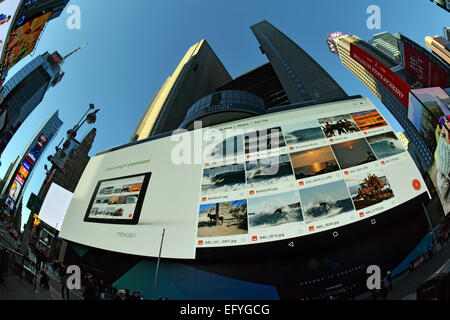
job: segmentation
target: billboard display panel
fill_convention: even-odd
[[[42,204],[42,206],[39,212],[39,219],[45,222],[45,223],[59,231],[60,229],[68,208],[73,195],[73,193],[54,183],[52,183],[46,196]]]
[[[425,88],[423,89],[416,89],[411,91],[409,104],[408,117],[425,141],[432,152],[435,150],[437,145],[435,132],[438,124],[439,118],[444,115],[450,115],[450,98],[445,91],[440,88]]]
[[[9,30],[21,2],[21,0],[5,0],[0,2],[0,58],[3,57],[3,52],[5,51],[6,43],[6,38],[7,40]],[[5,73],[2,69],[2,75]]]
[[[405,41],[400,41],[403,45],[404,59],[405,69],[411,74],[427,88],[432,87],[439,87],[446,88],[448,81],[448,77],[444,70],[441,69],[438,65],[433,62],[422,53],[417,50],[410,45]]]
[[[355,99],[292,110],[281,111],[145,142],[106,152],[91,159],[78,185],[63,224],[60,236],[67,240],[102,249],[152,257],[158,256],[162,230],[166,227],[163,250],[163,257],[193,259],[197,250],[214,247],[245,246],[312,235],[368,219],[422,195],[427,189],[419,171],[389,125],[368,99]],[[134,183],[128,177],[143,179],[146,173],[151,174],[138,219],[132,224],[114,224],[109,221],[86,221],[86,217],[95,217],[100,210],[116,211],[120,203],[129,200],[119,200],[122,193],[128,194],[124,188]],[[91,211],[97,203],[97,211]],[[134,161],[141,165],[131,165]]]
[[[33,51],[43,29],[48,20],[53,12],[49,12],[28,22],[15,29],[12,33],[6,50],[5,57],[3,63],[7,68],[8,71],[17,63]]]
[[[394,72],[390,69],[385,66],[380,62],[372,56],[352,43],[350,45],[350,54],[352,58],[360,64],[368,71],[380,81],[397,97],[406,108],[408,107],[408,100],[409,96],[410,86],[405,82]]]

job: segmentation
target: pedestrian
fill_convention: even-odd
[[[63,300],[70,300],[69,289],[67,286],[67,281],[68,279],[67,272],[62,272],[60,277],[61,285],[61,295]]]
[[[98,300],[99,295],[98,294],[98,287],[97,282],[93,277],[91,274],[87,282],[83,295],[85,300]]]
[[[114,299],[114,300],[119,301],[123,301],[127,300],[125,292],[125,290],[121,289],[119,290],[118,290],[117,294]]]

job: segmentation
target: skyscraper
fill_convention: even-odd
[[[180,127],[189,128],[194,120],[198,120],[207,114],[211,114],[227,109],[226,101],[231,98],[236,106],[243,101],[249,102],[249,107],[233,108],[234,116],[230,112],[223,121],[229,121],[236,117],[243,117],[247,114],[255,114],[260,113],[269,108],[295,103],[310,105],[348,97],[346,93],[329,75],[324,69],[301,48],[267,21],[263,21],[250,27],[259,42],[261,51],[270,61],[234,79],[230,75],[204,39],[190,48],[173,75],[167,79],[163,86],[156,94],[132,136],[130,142],[145,139],[153,135],[174,130]]]
[[[398,62],[392,57],[354,35],[342,35],[332,40],[336,47],[339,56],[343,65],[350,71],[365,85],[371,90],[374,94],[387,108],[402,126],[405,130],[405,134],[410,142],[410,146],[409,150],[415,160],[417,160],[416,165],[424,171],[428,170],[435,160],[433,156],[434,150],[429,149],[424,140],[412,123],[408,120],[408,106],[409,92],[413,84],[404,80],[410,76]],[[398,73],[403,72],[403,78]]]
[[[58,84],[64,75],[62,70],[62,66],[68,56],[74,53],[73,52],[65,57],[63,57],[57,52],[50,54],[47,52],[34,59],[14,75],[3,87],[2,92],[4,99],[0,106],[1,119],[3,119],[0,130],[0,154],[1,154],[15,133],[26,119],[36,107],[40,104],[49,88]]]
[[[384,32],[373,35],[373,39],[368,41],[371,45],[379,50],[395,61],[400,64],[402,58],[398,43],[398,38],[394,35],[388,32]]]
[[[53,115],[46,120],[36,132],[33,137],[20,155],[20,160],[16,165],[12,171],[13,173],[6,182],[2,191],[2,207],[6,209],[12,215],[14,215],[17,205],[21,200],[24,192],[32,176],[33,170],[38,163],[42,155],[52,140],[56,135],[63,123],[59,118],[57,110]]]

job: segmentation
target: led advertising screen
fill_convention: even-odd
[[[18,197],[19,197],[21,189],[22,189],[22,184],[18,182],[20,181],[15,180],[12,185],[10,189],[9,196],[12,200],[17,201]]]
[[[402,43],[404,58],[405,69],[411,74],[427,88],[432,87],[437,87],[446,88],[449,80],[447,75],[444,70],[435,63],[430,60],[425,54],[418,51],[409,43],[402,38],[403,40],[399,42]]]
[[[419,132],[432,152],[436,149],[437,143],[435,134],[439,119],[442,115],[450,115],[450,98],[445,91],[440,88],[425,88],[423,89],[416,89],[411,91],[409,108],[408,113],[408,118]]]
[[[9,70],[17,63],[33,51],[42,31],[50,16],[51,16],[52,12],[49,12],[28,22],[15,29],[12,33],[6,50],[5,57],[3,62],[6,67],[7,65],[7,70]]]
[[[45,222],[45,223],[59,231],[73,195],[73,193],[65,189],[54,183],[50,187],[45,199],[42,204],[39,214],[39,219]]]
[[[5,0],[0,2],[0,58],[3,57],[3,53],[5,50],[7,37],[10,30],[10,27],[13,21],[21,0]],[[4,78],[3,75],[4,73],[2,69],[2,78]]]
[[[352,43],[350,45],[350,54],[352,58],[360,64],[368,71],[380,81],[397,97],[406,108],[408,107],[408,100],[409,96],[410,86],[405,82],[394,72],[390,69],[385,66],[380,62],[372,56]]]
[[[61,230],[60,237],[78,243],[107,250],[152,257],[158,256],[162,230],[166,229],[162,256],[169,258],[193,259],[198,249],[216,247],[245,246],[312,235],[368,219],[427,193],[425,184],[411,157],[381,114],[368,99],[357,99],[272,113],[140,143],[103,153],[91,159],[76,189]]]

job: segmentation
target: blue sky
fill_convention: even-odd
[[[68,5],[78,5],[81,9],[81,30],[69,30],[66,25],[69,14],[65,12],[59,17],[48,24],[33,55],[56,51],[65,54],[87,41],[88,46],[68,60],[63,67],[66,74],[61,83],[50,89],[43,101],[24,123],[1,157],[0,178],[4,175],[8,166],[22,150],[40,124],[58,108],[64,125],[44,155],[43,160],[54,151],[54,146],[60,142],[69,128],[73,127],[87,108],[90,102],[101,108],[96,125],[98,131],[91,155],[112,147],[127,143],[139,120],[155,93],[174,70],[190,46],[203,38],[207,40],[232,76],[236,77],[266,62],[249,27],[265,18],[302,47],[330,73],[349,95],[360,94],[371,99],[397,131],[401,129],[383,106],[340,62],[339,58],[328,51],[325,40],[327,34],[337,30],[358,35],[365,40],[382,31],[400,32],[423,45],[425,35],[441,35],[443,26],[449,23],[450,14],[427,0],[349,0],[343,1],[269,0],[120,0],[72,0]],[[373,3],[381,7],[381,30],[370,30],[366,27],[367,7]],[[41,160],[24,195],[25,205],[31,192],[37,193],[45,175],[43,167],[46,162]],[[10,77],[33,58],[29,56],[16,65],[10,72]],[[85,126],[80,134],[81,138],[91,127]],[[24,223],[29,213],[26,208],[23,219]]]

